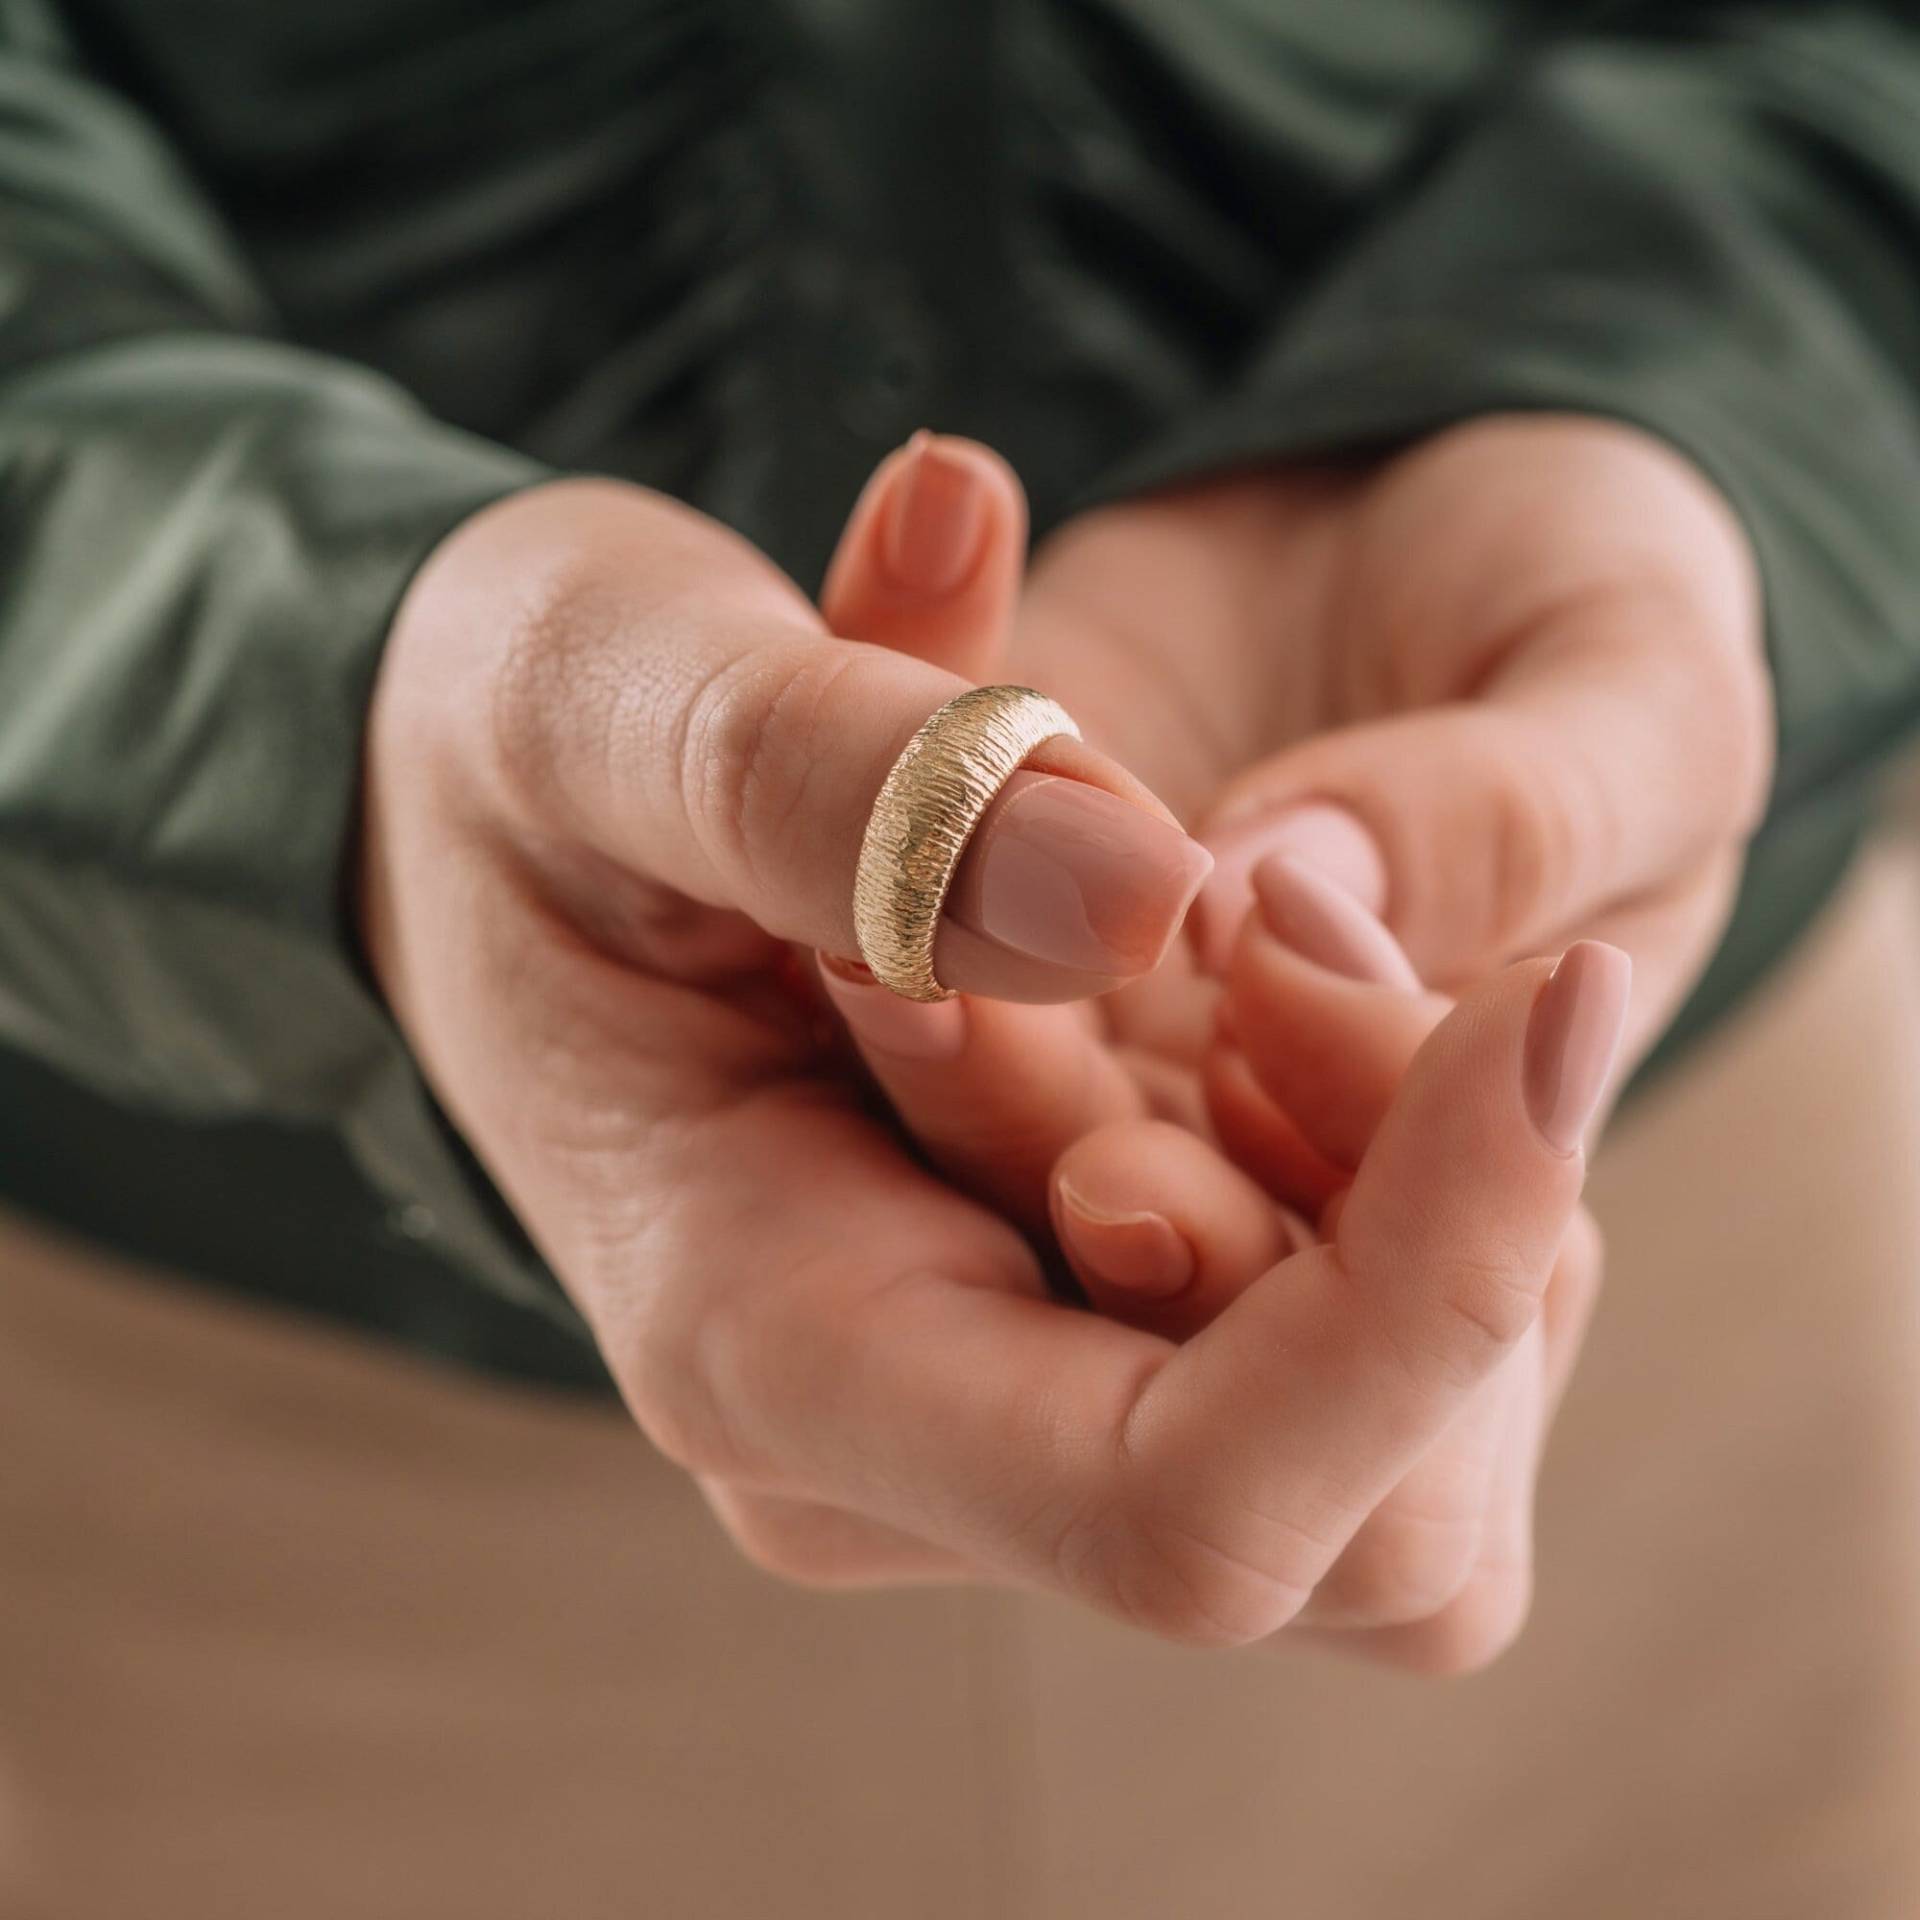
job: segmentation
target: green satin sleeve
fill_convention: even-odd
[[[1762,972],[1824,896],[1855,842],[1874,773],[1920,721],[1920,24],[1906,7],[1829,4],[1605,7],[1587,32],[1547,42],[1471,101],[1410,163],[1341,259],[1216,404],[1200,409],[1109,481],[1107,491],[1133,490],[1223,465],[1395,444],[1489,411],[1576,410],[1630,421],[1674,443],[1720,486],[1750,531],[1764,579],[1779,731],[1777,783],[1733,928],[1677,1037],[1697,1031]]]
[[[565,1318],[570,1310],[462,1158],[362,968],[345,902],[364,712],[392,612],[419,561],[450,528],[483,505],[543,477],[538,464],[438,424],[384,379],[277,339],[275,316],[179,163],[139,116],[70,67],[45,16],[13,3],[0,10],[0,1047],[126,1109],[210,1127],[241,1120],[330,1133],[408,1219],[427,1222],[454,1265],[524,1305]],[[247,1207],[247,1194],[208,1194],[206,1204]]]

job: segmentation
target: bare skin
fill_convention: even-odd
[[[1577,1213],[1581,1158],[1540,1115],[1542,1084],[1596,1111],[1610,1077],[1592,1036],[1621,1012],[1624,965],[1504,961],[1603,929],[1640,963],[1630,1044],[1653,1034],[1709,941],[1764,774],[1764,694],[1745,551],[1711,494],[1666,454],[1612,428],[1545,422],[1471,428],[1372,475],[1241,481],[1088,519],[1053,542],[1019,596],[1016,493],[1002,492],[980,565],[917,608],[874,587],[858,515],[827,597],[837,639],[758,556],[681,508],[611,485],[544,489],[472,522],[425,570],[395,630],[370,733],[363,905],[369,951],[426,1070],[588,1317],[642,1426],[700,1478],[747,1553],[793,1577],[835,1583],[976,1576],[1053,1587],[1174,1639],[1235,1644],[1318,1622],[1375,1656],[1452,1669],[1490,1658],[1525,1611],[1525,1516],[1547,1408],[1571,1360],[1598,1259]],[[847,953],[846,899],[864,806],[906,730],[967,678],[1039,683],[1202,830],[1249,796],[1335,798],[1368,824],[1378,864],[1338,876],[1356,901],[1383,907],[1423,977],[1465,997],[1342,980],[1216,898],[1200,950],[1084,1009],[962,997],[963,1043],[932,1061],[860,1044],[896,1115],[878,1114],[791,961],[791,942]],[[1161,1219],[1201,1257],[1205,1286],[1143,1302],[1075,1256],[1105,1315],[1048,1300],[1034,1248],[1066,1185],[1080,1200]],[[1689,729],[1686,782],[1662,781],[1657,721],[1681,693],[1727,721]],[[1287,1034],[1342,1032],[1347,1065],[1314,1079]],[[1147,807],[1116,763],[1056,768]],[[1322,730],[1407,712],[1393,741]],[[1235,1046],[1213,1039],[1222,970]]]

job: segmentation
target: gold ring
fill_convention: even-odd
[[[934,975],[932,957],[938,918],[968,840],[1010,777],[1043,741],[1064,735],[1079,739],[1077,724],[1058,704],[1028,687],[997,686],[969,689],[937,709],[907,743],[881,786],[865,831],[854,883],[854,919],[861,957],[877,979],[899,997],[934,1002],[951,996]]]

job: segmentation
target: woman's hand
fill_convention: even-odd
[[[1182,1125],[1120,1119],[1047,1165],[1060,1138],[1022,1128],[1023,1092],[987,1047],[933,1064],[912,1043],[916,1015],[892,1018],[910,1044],[866,1050],[906,1124],[963,1177],[1002,1195],[1048,1188],[1053,1225],[1091,1295],[1108,1312],[1173,1338],[1191,1337],[1341,1196],[1416,1046],[1447,1009],[1366,907],[1392,907],[1435,978],[1457,986],[1517,952],[1600,931],[1634,949],[1643,965],[1631,1049],[1656,1038],[1715,939],[1769,765],[1768,704],[1750,565],[1740,533],[1705,484],[1653,441],[1594,421],[1484,421],[1367,472],[1248,477],[1086,517],[1044,549],[1020,620],[1015,661],[971,659],[966,670],[1045,686],[1196,818],[1215,821],[1220,864],[1202,900],[1198,964],[1174,965],[1098,1003],[1101,1024],[1159,1111]],[[1424,1665],[1474,1664],[1498,1646],[1525,1612],[1533,1474],[1599,1280],[1599,1236],[1581,1214],[1562,1245],[1539,1334],[1385,1500],[1334,1566],[1305,1617],[1340,1626],[1358,1651]],[[1215,1042],[1216,975],[1224,970],[1243,947],[1227,1012],[1242,1044]],[[1347,967],[1287,949],[1282,927],[1331,938]],[[873,999],[843,990],[857,1033]],[[1258,866],[1270,911],[1248,920]],[[998,1155],[986,1181],[975,1170],[989,1135]],[[1028,1015],[1035,1035],[1064,1014]]]
[[[1227,1151],[1164,1121],[1117,1121],[1086,1136],[1060,1158],[1053,1179],[1054,1214],[1062,1246],[1094,1305],[1115,1317],[1184,1340],[1211,1323],[1282,1248],[1336,1231],[1345,1193],[1422,1045],[1451,1009],[1447,998],[1424,990],[1390,934],[1343,890],[1305,863],[1280,854],[1255,868],[1256,909],[1247,916],[1231,958],[1220,1038],[1209,1052],[1206,1076]],[[1583,1210],[1563,1239],[1537,1324],[1376,1508],[1319,1586],[1298,1623],[1346,1652],[1432,1672],[1483,1666],[1518,1632],[1531,1600],[1533,1490],[1550,1422],[1576,1356],[1600,1280],[1600,1236]],[[1537,1080],[1532,1091],[1556,1136],[1572,1143],[1583,1098],[1624,1015],[1630,964],[1618,950],[1587,942],[1570,950],[1559,967],[1589,971],[1587,1026],[1569,1041],[1583,1065],[1557,1082]],[[1462,1140],[1435,1141],[1440,1177],[1457,1183]],[[1296,1194],[1306,1217],[1274,1195]]]
[[[1068,704],[1092,739],[1145,777],[1218,856],[1195,916],[1202,970],[1219,972],[1252,897],[1248,875],[1261,856],[1288,850],[1320,866],[1387,921],[1426,982],[1456,989],[1514,958],[1594,936],[1619,943],[1636,962],[1628,1063],[1661,1033],[1715,945],[1770,778],[1773,739],[1756,578],[1746,539],[1714,489],[1663,444],[1628,428],[1580,417],[1485,418],[1360,468],[1240,476],[1084,516],[1053,538],[1037,558],[1009,670]],[[1105,1003],[1121,1036],[1190,1062],[1207,1037],[1202,1003],[1167,970]]]
[[[861,1113],[865,1090],[823,1011],[810,964],[792,943],[850,951],[852,877],[867,811],[885,770],[925,715],[968,683],[899,651],[838,640],[777,570],[718,525],[636,488],[582,482],[542,488],[478,516],[446,542],[419,577],[392,634],[369,732],[360,892],[363,934],[385,992],[437,1091],[606,1342],[614,1371],[646,1411],[682,1337],[702,1341],[783,1245],[804,1266],[821,1208],[844,1230],[870,1219],[883,1247],[1036,1292],[1035,1256],[1005,1221],[960,1203]],[[1067,999],[1152,964],[1173,936],[1207,862],[1135,782],[1100,756],[1063,740],[1022,789],[1072,788],[1072,807],[1002,803],[989,815],[972,885],[987,907],[972,923],[947,915],[935,949],[944,976],[984,992]],[[915,540],[890,557],[891,609],[986,628],[1007,617],[1021,572],[1020,494],[996,464],[978,566],[956,580]],[[1124,1075],[1080,1074],[1058,1116],[1063,1139],[1138,1106]],[[1085,1023],[1069,1023],[1070,1044],[1095,1057]]]
[[[716,527],[628,488],[560,486],[492,510],[452,538],[423,574],[398,623],[377,696],[369,749],[362,907],[369,948],[391,1002],[442,1096],[585,1312],[638,1419],[665,1451],[700,1474],[749,1553],[799,1577],[837,1581],[982,1575],[1054,1587],[1174,1638],[1222,1644],[1260,1637],[1293,1619],[1367,1518],[1531,1329],[1580,1186],[1580,1159],[1543,1127],[1534,1086],[1605,1011],[1534,963],[1496,979],[1428,1042],[1374,1139],[1332,1244],[1284,1259],[1185,1345],[1052,1302],[1025,1236],[924,1169],[868,1109],[787,968],[790,940],[847,950],[847,896],[866,805],[907,733],[958,684],[926,660],[831,639],[780,576]],[[1195,873],[1172,833],[1127,801],[1164,838],[1130,864],[1139,956],[1176,921]],[[942,968],[983,988],[1003,958],[990,932]],[[1077,982],[1084,970],[1029,951],[1014,958]],[[1071,770],[1124,786],[1124,777],[1090,757]]]

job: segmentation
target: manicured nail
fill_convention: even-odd
[[[1350,810],[1330,802],[1305,802],[1278,812],[1233,819],[1207,835],[1206,841],[1217,864],[1195,904],[1195,927],[1204,966],[1222,973],[1230,961],[1233,944],[1253,903],[1252,872],[1261,861],[1278,853],[1290,853],[1321,872],[1376,914],[1386,904],[1387,874],[1385,860],[1372,834]]]
[[[1122,979],[1150,971],[1165,954],[1212,862],[1200,844],[1144,809],[1080,780],[1023,771],[1014,775],[966,852],[944,910],[957,925],[1013,952],[1067,969]]]
[[[905,592],[937,599],[953,593],[962,585],[978,560],[986,528],[988,488],[974,464],[924,431],[914,437],[895,476],[884,515],[880,550],[883,567],[895,586]]]
[[[1622,949],[1587,939],[1568,948],[1541,990],[1531,1014],[1524,1048],[1523,1079],[1527,1107],[1541,1134],[1556,1151],[1569,1155],[1579,1148],[1606,1088],[1628,1010],[1632,975],[1631,959]]]
[[[1314,965],[1356,981],[1418,992],[1421,985],[1417,972],[1387,928],[1348,892],[1317,868],[1290,853],[1265,857],[1253,870],[1252,885],[1265,927],[1284,945]]]
[[[1055,1225],[1073,1258],[1091,1275],[1121,1290],[1145,1297],[1164,1298],[1179,1292],[1193,1279],[1196,1263],[1192,1248],[1165,1217],[1152,1211],[1108,1211],[1095,1207],[1062,1181],[1056,1187]]]
[[[879,1055],[926,1061],[950,1059],[959,1053],[967,1036],[964,1003],[958,998],[932,1002],[909,1001],[882,987],[862,963],[824,954],[820,956],[820,976],[828,995],[861,1045]]]

